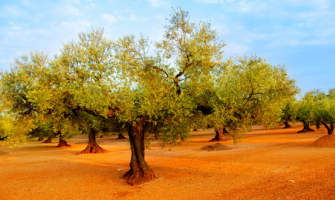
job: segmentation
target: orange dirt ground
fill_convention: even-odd
[[[254,126],[252,132],[247,132],[242,143],[234,144],[230,140],[221,143],[233,149],[220,151],[204,151],[200,150],[204,145],[215,144],[207,142],[215,136],[214,130],[192,132],[189,141],[175,147],[170,152],[167,148],[162,150],[157,143],[153,143],[150,150],[146,150],[146,159],[158,178],[138,186],[130,186],[120,177],[129,169],[130,153],[130,147],[127,140],[116,140],[117,136],[96,139],[98,143],[110,152],[104,154],[82,155],[76,155],[87,146],[87,136],[80,136],[67,140],[72,147],[56,148],[57,138],[50,144],[43,144],[39,142],[30,142],[19,147],[10,148],[5,146],[0,146],[0,199],[99,199],[202,199],[335,199],[335,148],[319,148],[312,145],[313,141],[327,134],[324,128],[313,133],[295,133],[303,128],[298,124],[290,129],[282,129],[282,127],[266,130],[258,126]]]

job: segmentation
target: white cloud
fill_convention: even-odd
[[[113,15],[109,14],[103,14],[101,19],[105,20],[106,22],[112,24],[110,23],[115,23],[117,21],[115,17]]]
[[[166,16],[162,15],[155,15],[155,18],[161,20],[165,20],[166,18]]]
[[[75,7],[69,4],[64,4],[66,5],[61,4],[57,6],[56,7],[52,12],[52,14],[56,16],[56,17],[60,17],[75,16],[82,16],[84,15],[80,12],[79,12],[78,8]]]
[[[220,3],[220,0],[196,0],[196,2],[209,3],[215,4],[216,3]]]
[[[82,15],[77,8],[74,7],[70,5],[65,5],[65,7],[63,9],[63,13],[67,13],[69,15],[81,16]]]
[[[123,20],[134,21],[146,21],[149,19],[147,18],[142,18],[135,16],[137,15],[132,14],[128,17],[124,17],[120,15],[117,16],[119,20]]]
[[[229,43],[228,43],[226,47],[224,48],[225,54],[227,55],[226,59],[227,58],[231,56],[239,55],[243,55],[247,53],[251,48],[249,46],[236,43],[231,42]]]
[[[170,3],[171,2],[160,0],[148,0],[151,5],[151,7],[156,7],[160,6],[169,5]]]

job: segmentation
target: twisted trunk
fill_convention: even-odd
[[[325,123],[321,121],[321,122],[327,130],[328,134],[329,135],[333,134],[334,128],[334,124],[333,123],[329,124],[331,125],[329,126]]]
[[[288,128],[292,128],[292,126],[287,122],[289,121],[285,121],[284,123],[285,125],[284,129]]]
[[[91,128],[91,129],[88,136],[89,136],[89,139],[87,147],[82,151],[77,154],[82,154],[99,153],[104,153],[108,152],[108,151],[102,148],[97,144],[96,139],[96,135],[97,131],[95,131],[95,130]]]
[[[144,121],[144,117],[142,117],[142,119],[138,122],[137,122],[135,126],[129,125],[128,136],[129,134],[129,139],[131,147],[131,153],[130,170],[123,175],[123,178],[131,185],[136,185],[145,182],[149,181],[155,178],[153,171],[148,165],[145,161],[145,154],[144,135],[146,126]]]
[[[208,142],[214,142],[225,141],[229,140],[228,138],[224,137],[224,134],[229,133],[226,129],[225,127],[221,127],[217,129],[214,129],[216,133],[215,137]]]
[[[304,121],[303,122],[304,128],[300,131],[296,132],[298,133],[313,132],[315,132],[315,130],[311,129],[309,123],[308,123]]]

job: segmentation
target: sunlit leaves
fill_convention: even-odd
[[[289,78],[284,68],[280,66],[274,66],[268,63],[264,60],[255,56],[245,57],[238,57],[234,60],[232,59],[228,60],[217,75],[217,79],[215,79],[215,89],[210,101],[211,105],[214,109],[214,113],[209,117],[214,125],[220,127],[228,127],[232,130],[241,129],[246,129],[255,123],[259,123],[269,127],[276,125],[281,118],[284,102],[289,99],[298,92],[294,80]]]

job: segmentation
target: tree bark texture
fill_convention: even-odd
[[[89,139],[87,147],[82,151],[77,154],[82,154],[99,153],[104,153],[108,152],[108,151],[102,148],[97,144],[96,139],[96,134],[97,132],[93,129],[91,129],[88,135],[89,137]]]
[[[224,134],[229,133],[226,129],[225,127],[221,127],[217,129],[214,129],[216,133],[215,137],[208,142],[214,142],[225,141],[229,140],[228,138],[224,137]]]
[[[296,132],[298,133],[313,132],[315,132],[315,130],[311,129],[309,123],[305,122],[303,122],[304,128],[300,131]]]
[[[155,178],[153,171],[148,165],[145,161],[145,151],[144,136],[146,125],[145,127],[144,117],[142,117],[142,119],[135,125],[134,126],[130,125],[129,126],[128,134],[131,147],[131,153],[130,170],[123,175],[128,184],[133,185],[137,185],[151,180]]]

